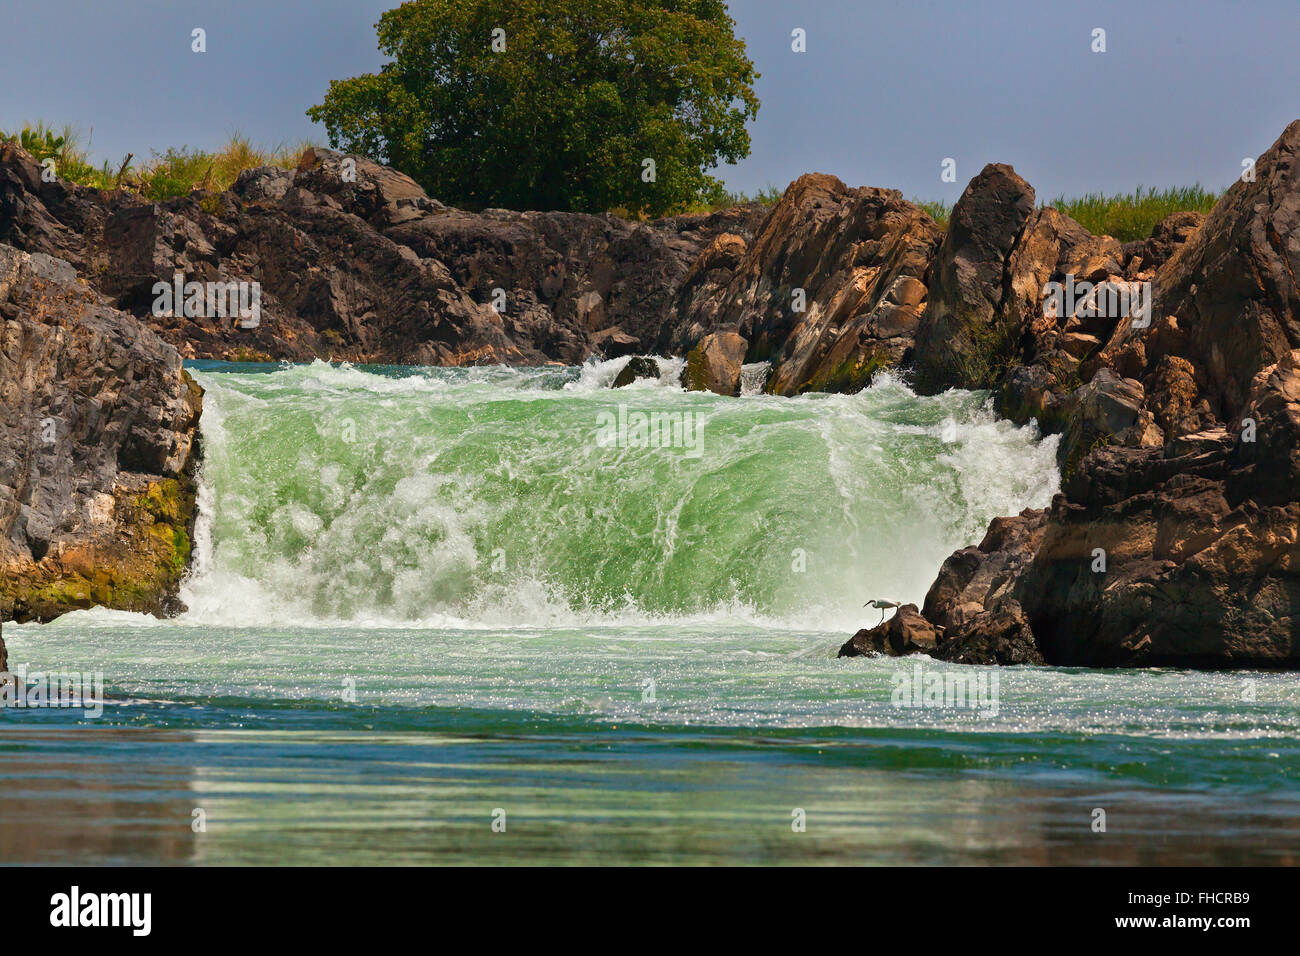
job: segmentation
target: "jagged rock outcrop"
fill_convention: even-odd
[[[1009,259],[1034,212],[1034,190],[1007,165],[992,163],[971,181],[951,211],[949,225],[928,272],[929,299],[916,335],[916,378],[919,388],[936,392],[948,387],[989,388],[1016,345],[1017,336],[1003,313]]]
[[[183,370],[179,353],[131,316],[112,308],[79,277],[70,263],[0,244],[0,618],[47,620],[73,608],[96,605],[163,614],[177,609],[176,590],[190,556],[195,502],[194,465],[202,391]]]
[[[1180,437],[1160,449],[1132,449],[1110,446],[1094,450],[1049,509],[1046,532],[1016,590],[1045,659],[1054,663],[1083,666],[1300,667],[1300,405],[1300,375],[1295,368],[1299,350],[1260,373],[1242,416],[1253,424],[1232,434],[1220,428]]]
[[[834,176],[809,173],[792,183],[749,243],[734,235],[720,235],[698,259],[678,291],[675,324],[666,345],[681,348],[711,332],[731,328],[749,342],[749,361],[770,360],[773,366],[766,390],[778,394],[796,394],[806,391],[855,391],[867,385],[876,370],[898,364],[910,354],[915,326],[926,302],[926,288],[921,279],[942,232],[929,216],[894,190],[867,188],[850,189]]]
[[[245,172],[227,193],[201,193],[160,203],[40,179],[41,168],[25,152],[8,143],[0,147],[0,242],[67,259],[114,305],[141,318],[188,358],[259,359],[336,359],[441,365],[579,363],[595,352],[610,357],[655,350],[678,286],[704,248],[720,235],[750,236],[767,211],[756,203],[711,213],[636,224],[611,216],[488,210],[479,215],[447,207],[426,195],[409,177],[371,161],[326,150],[307,151],[297,171],[266,167]],[[261,322],[253,329],[201,315],[154,315],[154,283],[171,281],[177,272],[191,282],[257,281],[261,291]]]
[[[1044,660],[1013,589],[1041,542],[1046,525],[1045,511],[1028,509],[1015,517],[994,518],[981,544],[957,551],[943,563],[937,578],[926,595],[922,615],[939,629],[941,637],[933,656],[960,663],[1041,664]]]
[[[1034,208],[1034,190],[1007,165],[991,164],[972,180],[954,208],[948,232],[926,277],[931,295],[917,330],[915,382],[918,390],[929,394],[953,387],[993,390],[998,412],[1022,424],[1035,418],[1045,431],[1066,433],[1058,448],[1062,467],[1073,468],[1081,454],[1102,437],[1139,445],[1159,438],[1146,425],[1125,433],[1097,430],[1098,424],[1115,425],[1110,406],[1131,396],[1115,396],[1132,386],[1088,385],[1102,364],[1096,358],[1119,324],[1127,324],[1128,310],[1121,316],[1116,304],[1135,309],[1140,299],[1122,300],[1145,273],[1129,272],[1168,252],[1176,238],[1189,236],[1186,219],[1157,225],[1151,241],[1161,251],[1128,252],[1110,236],[1096,236],[1054,207]]]
[[[1072,323],[1046,311],[1041,324],[1004,299],[981,314],[1011,330],[1018,347],[1008,352],[1008,369],[980,383],[1000,389],[999,402],[1021,421],[1038,414],[1049,428],[1063,431],[1064,487],[1046,513],[996,520],[980,549],[958,551],[946,563],[926,600],[923,616],[946,631],[936,656],[948,656],[958,633],[968,662],[1006,662],[997,642],[1036,647],[1048,664],[1090,666],[1300,667],[1300,290],[1294,278],[1300,268],[1300,125],[1297,120],[1256,163],[1257,181],[1235,183],[1204,221],[1180,214],[1157,227],[1148,246],[1121,252],[1130,271],[1164,260],[1151,278],[1155,292],[1149,322],[1113,315],[1108,329],[1087,330],[1104,346],[1079,350],[1078,387],[1064,391],[1071,378],[1052,365],[1052,350]],[[1071,236],[1072,260],[1088,248],[1098,276],[1114,274],[1113,249]],[[998,189],[969,188],[962,201],[983,205],[1009,190],[1010,174],[1001,169]],[[951,295],[942,282],[932,282],[931,308],[939,312],[943,301],[978,301],[972,288]],[[1014,288],[1016,249],[1028,246],[1022,235],[1005,258],[1004,288]],[[978,289],[995,289],[997,268],[965,272]],[[931,375],[933,383],[961,370],[958,363]],[[1020,523],[1017,534],[1006,535],[1008,519]],[[1000,243],[972,243],[977,249],[1002,248]],[[978,342],[959,322],[954,332]]]

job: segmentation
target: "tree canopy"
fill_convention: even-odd
[[[309,117],[325,124],[332,146],[379,159],[411,176],[436,198],[463,207],[601,211],[619,207],[657,216],[720,197],[723,185],[707,170],[747,156],[751,143],[745,126],[760,106],[752,87],[757,75],[722,0],[413,0],[383,14],[376,25],[380,51],[391,58],[377,73],[332,82],[322,103],[308,110]]]

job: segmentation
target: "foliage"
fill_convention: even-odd
[[[1131,193],[1110,196],[1098,193],[1071,199],[1060,197],[1048,204],[1063,212],[1097,235],[1109,235],[1121,242],[1147,238],[1156,224],[1172,213],[1186,210],[1209,213],[1221,194],[1207,191],[1198,184],[1188,187],[1174,187],[1161,190],[1140,187]]]
[[[725,199],[721,183],[706,171],[749,154],[750,142],[745,125],[760,106],[751,86],[757,75],[722,0],[413,0],[382,15],[377,27],[380,51],[392,59],[377,73],[332,82],[323,102],[307,112],[325,125],[333,146],[377,158],[412,176],[432,195],[456,206],[601,211],[622,207],[634,214],[661,215]],[[653,182],[644,176],[646,158],[654,161]]]
[[[220,150],[210,152],[185,146],[169,148],[138,168],[132,165],[133,153],[115,167],[105,161],[99,168],[90,164],[75,130],[67,126],[57,133],[41,121],[8,135],[0,131],[0,140],[17,143],[39,162],[52,158],[56,176],[75,184],[102,189],[127,189],[155,201],[187,195],[196,190],[224,191],[230,187],[244,170],[267,165],[293,168],[310,144],[304,143],[291,147],[257,148],[245,135],[234,133]]]
[[[1091,193],[1075,198],[1059,197],[1044,205],[1053,207],[1074,219],[1095,235],[1109,235],[1121,242],[1147,238],[1155,225],[1170,214],[1181,211],[1209,212],[1221,195],[1204,189],[1199,184],[1187,187],[1173,187],[1161,190],[1139,187],[1134,192],[1111,195]],[[944,201],[912,200],[942,226],[946,228],[952,207]]]

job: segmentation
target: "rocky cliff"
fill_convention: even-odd
[[[609,216],[488,210],[478,215],[447,207],[426,195],[408,176],[365,159],[322,150],[309,151],[296,171],[268,167],[248,171],[225,193],[202,193],[161,203],[42,179],[40,166],[14,145],[0,145],[0,241],[67,260],[114,306],[140,317],[186,358],[336,360],[437,365],[579,363],[594,353],[612,356],[656,349],[678,286],[703,248],[721,233],[749,238],[767,210],[756,205],[641,224]],[[155,311],[154,283],[171,282],[178,272],[187,282],[259,282],[262,314],[255,329],[205,315],[189,316]]]
[[[0,244],[0,618],[47,620],[73,608],[97,605],[163,614],[176,608],[176,590],[190,557],[195,495],[193,472],[202,392],[183,369],[179,353],[131,316],[110,307],[65,261]]]
[[[968,662],[1101,666],[1300,667],[1300,298],[1300,179],[1300,120],[1258,159],[1255,182],[1236,182],[1203,222],[1184,213],[1160,225],[1148,241],[1125,246],[1091,235],[1053,210],[1033,210],[1033,191],[1007,166],[989,166],[965,190],[929,274],[929,299],[915,337],[916,381],[923,390],[957,386],[993,389],[1001,413],[1062,433],[1063,489],[1048,510],[994,521],[984,542],[951,555],[928,594],[920,616],[933,631],[931,654]],[[1068,313],[1044,307],[1045,284],[1071,277],[1098,283],[1150,282],[1150,311],[1089,309],[1087,298]],[[875,628],[846,643],[843,654],[893,647]]]

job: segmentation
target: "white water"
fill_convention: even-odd
[[[177,623],[216,625],[329,625],[475,628],[724,624],[850,632],[863,623],[862,603],[877,597],[920,603],[942,560],[953,550],[979,540],[990,517],[1046,505],[1058,487],[1054,441],[996,419],[981,396],[958,392],[922,399],[889,375],[858,395],[726,398],[683,392],[676,383],[681,360],[665,360],[661,377],[614,391],[608,388],[626,358],[569,369],[423,369],[383,374],[320,363],[257,374],[198,373],[206,392],[202,431],[205,452],[194,572],[181,593],[190,610]],[[602,448],[594,438],[598,414],[636,409],[699,415],[703,441],[698,459],[677,448]]]

